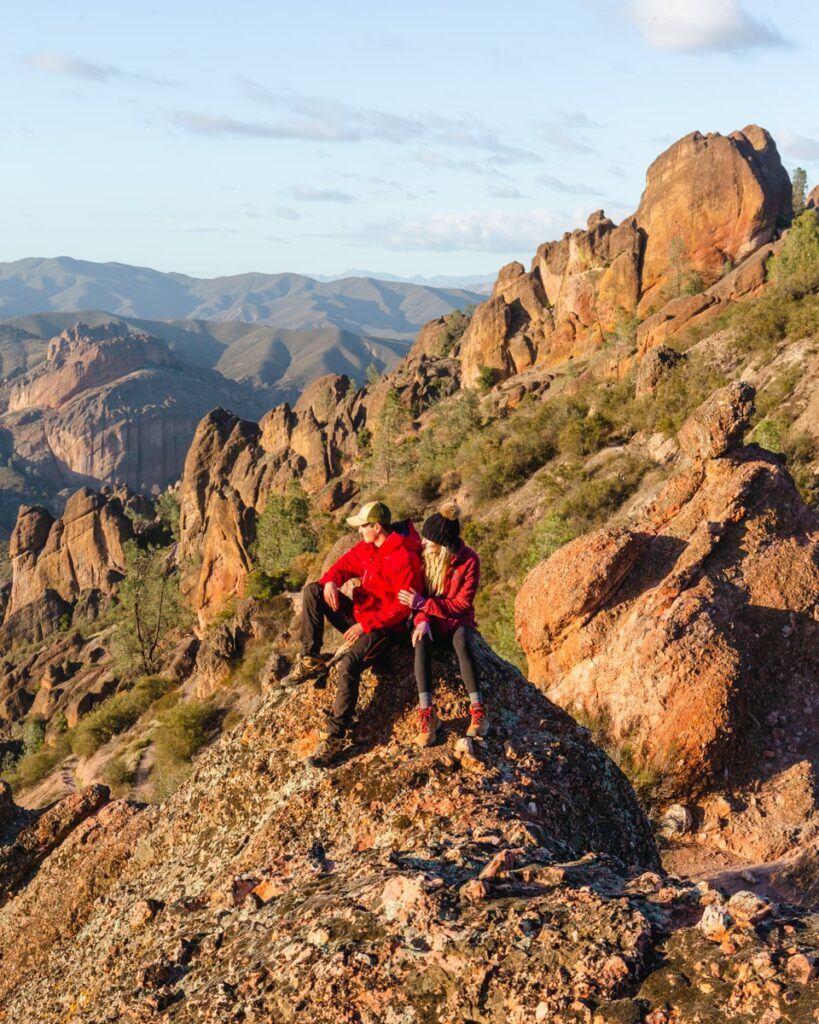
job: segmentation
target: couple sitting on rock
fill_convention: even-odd
[[[288,680],[293,684],[327,675],[328,665],[321,653],[325,617],[345,638],[338,664],[337,691],[327,727],[309,763],[325,768],[339,758],[355,712],[362,670],[396,642],[407,636],[410,616],[419,700],[419,746],[434,744],[439,723],[432,704],[432,643],[451,644],[457,654],[470,701],[471,721],[466,735],[485,737],[488,728],[471,641],[475,631],[474,599],[479,581],[479,557],[461,539],[456,505],[450,504],[425,520],[420,541],[412,522],[391,525],[391,512],[382,502],[370,502],[346,522],[357,529],[362,540],[330,567],[317,583],[308,584],[304,592],[301,632],[303,650]],[[339,592],[339,587],[354,577],[362,580],[351,598]]]

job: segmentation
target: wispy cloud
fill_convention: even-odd
[[[377,246],[396,251],[479,251],[498,254],[518,254],[533,251],[545,240],[563,231],[568,220],[565,214],[547,209],[528,209],[511,213],[507,210],[452,212],[437,212],[425,217],[394,219],[378,223],[365,224],[348,232],[337,232],[323,237],[341,238],[349,244],[361,246]]]
[[[242,120],[227,116],[189,111],[174,111],[170,118],[176,126],[192,134],[215,137],[236,136],[251,138],[278,139],[297,139],[315,141],[356,141],[360,136],[346,130],[340,125],[334,125],[328,122],[316,122],[312,123],[293,121],[267,122]]]
[[[528,198],[514,186],[494,185],[490,185],[487,189],[487,194],[492,198],[517,199]]]
[[[755,48],[786,48],[792,45],[773,24],[756,19],[743,9],[738,0],[687,0],[683,3],[666,0],[631,0],[630,9],[632,18],[650,46],[660,49],[691,53],[704,52],[742,52]]]
[[[568,182],[547,173],[544,173],[536,178],[536,183],[544,185],[552,189],[566,194],[577,195],[599,196],[603,194],[600,190],[592,186],[577,182]]]
[[[467,173],[480,177],[498,179],[508,179],[508,175],[498,169],[489,158],[482,160],[477,160],[467,157],[457,157],[451,156],[437,149],[414,150],[410,155],[411,160],[429,168],[454,171],[460,173]]]
[[[589,132],[605,128],[604,124],[593,119],[583,112],[566,110],[562,108],[555,108],[546,117],[531,123],[531,128],[538,141],[550,147],[586,155],[598,154],[600,150],[591,140]]]
[[[783,131],[778,134],[777,139],[784,153],[793,159],[808,161],[819,161],[819,139],[799,135],[790,131]]]
[[[332,189],[321,189],[308,186],[291,186],[282,190],[282,194],[293,200],[301,202],[326,202],[353,203],[357,201],[355,196],[340,190]]]
[[[95,63],[72,55],[53,51],[38,51],[27,55],[22,59],[29,67],[42,72],[90,81],[107,82],[118,80],[165,86],[179,84],[171,79],[152,76],[130,71],[110,64]]]
[[[301,219],[301,214],[291,207],[279,206],[274,211],[276,215],[282,219],[295,221]]]
[[[476,117],[445,118],[435,114],[408,116],[345,103],[327,97],[302,94],[289,90],[276,92],[246,77],[238,77],[236,81],[243,96],[276,112],[271,118],[260,119],[241,117],[206,111],[176,110],[169,116],[178,128],[191,133],[216,137],[239,136],[260,138],[310,140],[323,143],[371,140],[401,145],[416,144],[430,147],[475,150],[485,155],[485,162],[500,166],[511,163],[539,162],[542,157]]]

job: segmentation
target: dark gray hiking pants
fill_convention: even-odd
[[[351,725],[358,699],[360,678],[364,669],[390,648],[399,637],[395,632],[388,630],[375,630],[361,636],[342,657],[338,664],[338,680],[333,709],[328,715],[328,732],[330,736],[343,737]],[[346,595],[339,593],[339,608],[334,612],[325,602],[322,585],[313,582],[304,588],[301,627],[301,637],[304,653],[318,655],[322,646],[325,619],[331,623],[342,634],[355,623],[352,600]]]

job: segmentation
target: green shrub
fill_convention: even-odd
[[[179,574],[169,549],[152,546],[140,548],[134,540],[125,544],[126,575],[119,587],[116,615],[117,628],[114,637],[114,653],[121,674],[130,678],[136,675],[154,673],[168,653],[174,630],[190,621],[190,610],[183,604],[179,590]]]
[[[178,496],[174,492],[166,491],[158,496],[156,503],[157,516],[166,528],[174,541],[178,541],[180,537],[180,506]]]
[[[478,374],[478,388],[482,393],[486,393],[497,383],[500,378],[500,372],[498,369],[486,366],[480,366]]]
[[[286,495],[271,495],[257,522],[256,539],[254,554],[258,569],[271,577],[284,575],[290,570],[294,559],[303,553],[315,551],[317,540],[310,518],[310,502],[299,484],[295,482]]]
[[[805,211],[793,221],[792,225],[785,237],[780,253],[769,261],[767,270],[770,278],[777,286],[797,296],[816,291],[819,286],[819,211],[813,208]]]
[[[53,746],[42,745],[34,751],[24,754],[16,763],[12,769],[3,772],[2,776],[9,784],[15,792],[28,789],[41,781],[67,756],[69,749],[67,737],[63,734]]]
[[[90,756],[114,736],[123,732],[135,724],[144,711],[168,691],[172,684],[160,676],[146,676],[139,680],[132,689],[116,694],[104,701],[93,711],[81,719],[72,736],[71,745],[74,753],[86,757]]]
[[[296,589],[296,584],[290,574],[286,573],[269,574],[260,570],[253,570],[245,580],[244,591],[245,596],[264,601],[270,601],[278,595],[286,591]]]
[[[782,453],[784,449],[784,434],[787,429],[783,424],[781,420],[775,417],[765,417],[757,424],[750,437],[751,441],[774,453]]]
[[[128,766],[127,758],[121,754],[108,760],[103,767],[101,773],[105,782],[111,786],[118,788],[130,785],[134,777],[134,769]]]
[[[42,748],[45,738],[45,729],[46,723],[44,718],[40,717],[34,717],[27,720],[23,732],[23,756],[37,753]]]
[[[164,762],[177,762],[190,761],[195,754],[207,741],[218,719],[219,712],[210,702],[193,700],[180,703],[160,715],[155,740],[158,759]]]
[[[444,357],[448,357],[469,326],[474,307],[469,305],[464,311],[454,310],[444,318],[444,330],[442,336],[440,354]]]

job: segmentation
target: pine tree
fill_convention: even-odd
[[[804,212],[807,192],[807,175],[805,169],[801,167],[797,167],[794,171],[792,179],[792,195],[793,217],[797,218]]]

